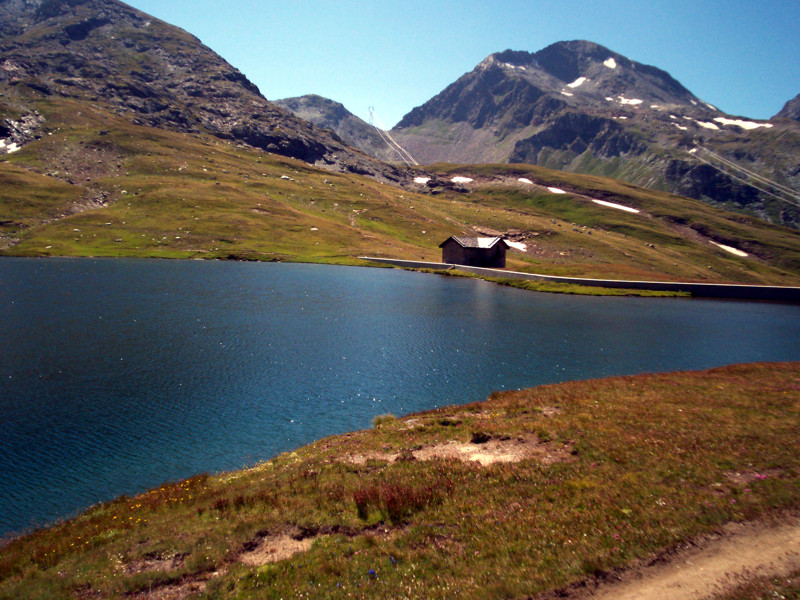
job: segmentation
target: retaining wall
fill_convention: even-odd
[[[409,268],[425,268],[441,270],[455,269],[483,276],[492,277],[546,281],[619,289],[633,289],[676,292],[686,292],[696,297],[755,300],[767,300],[800,303],[800,287],[678,282],[611,280],[579,278],[525,273],[513,271],[439,263],[367,257],[358,257],[367,260]]]

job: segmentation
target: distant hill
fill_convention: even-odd
[[[309,122],[320,128],[328,130],[334,133],[346,144],[362,151],[378,159],[391,162],[403,162],[403,157],[399,152],[391,147],[391,142],[385,138],[385,132],[381,132],[374,126],[366,122],[348,110],[339,102],[313,94],[304,96],[275,100],[276,104],[290,111],[296,116]]]
[[[445,162],[474,163],[500,162],[529,163],[563,170],[615,177],[654,189],[670,191],[729,208],[750,212],[776,223],[800,226],[800,125],[789,122],[760,122],[728,115],[697,97],[662,69],[635,62],[598,44],[585,41],[558,42],[536,53],[509,50],[493,54],[427,102],[408,113],[390,134],[422,164]]]
[[[99,105],[129,119],[132,123],[182,132],[206,133],[334,170],[370,174],[390,182],[408,179],[403,173],[349,148],[330,133],[313,126],[265,99],[253,83],[192,35],[115,0],[3,0],[0,7],[0,153],[24,145],[47,128],[38,105],[67,98]]]
[[[791,119],[800,121],[800,94],[787,102],[781,111],[771,118],[774,120],[779,119]]]

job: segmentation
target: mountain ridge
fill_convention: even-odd
[[[99,103],[131,119],[133,123],[191,133],[206,133],[333,170],[370,174],[386,181],[400,182],[409,178],[401,170],[381,163],[343,144],[338,138],[296,117],[290,112],[268,101],[248,78],[189,33],[116,0],[5,0],[0,6],[0,97],[6,139],[20,146],[27,141],[10,122],[15,113],[20,117],[33,115],[35,102],[54,97],[75,98]]]
[[[536,53],[509,50],[492,54],[428,101],[408,112],[390,134],[422,164],[442,162],[465,163],[505,162],[534,164],[561,170],[614,177],[650,188],[684,195],[798,228],[800,219],[800,126],[790,120],[756,121],[725,113],[694,95],[666,71],[634,61],[591,41],[557,42]]]

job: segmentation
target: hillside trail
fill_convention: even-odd
[[[761,522],[727,525],[721,532],[698,541],[688,547],[681,548],[647,565],[623,571],[616,581],[603,581],[596,585],[570,589],[557,597],[568,600],[695,600],[713,597],[755,576],[786,576],[800,567],[800,518],[794,516],[783,519],[779,524]]]

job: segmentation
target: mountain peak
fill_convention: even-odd
[[[453,122],[465,122],[475,129],[491,125],[503,128],[511,113],[515,127],[533,126],[549,115],[568,108],[606,112],[623,107],[647,110],[653,105],[690,107],[693,112],[712,110],[666,72],[654,67],[635,62],[599,44],[584,40],[573,40],[554,43],[535,53],[510,49],[490,55],[476,67],[423,106],[414,109],[397,125],[399,129],[413,127],[430,118]]]
[[[635,61],[597,43],[584,40],[559,41],[533,53],[510,49],[492,54],[429,101],[408,113],[392,131],[392,137],[423,164],[521,162],[557,169],[615,176],[646,186],[653,185],[695,198],[742,204],[750,209],[759,203],[758,190],[710,165],[702,147],[709,146],[722,155],[731,147],[746,148],[759,145],[783,165],[776,181],[797,176],[797,164],[789,149],[779,148],[774,138],[782,129],[791,132],[794,124],[756,122],[729,116],[699,99],[664,70]],[[738,154],[721,160],[747,160],[757,170],[765,164],[748,150],[737,150]],[[768,209],[776,222],[798,223],[792,209]],[[793,100],[777,117],[792,118]],[[751,129],[766,132],[774,128],[774,134],[750,135]],[[755,209],[766,213],[768,201]]]

